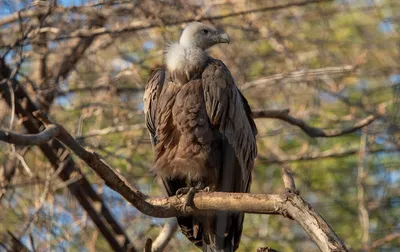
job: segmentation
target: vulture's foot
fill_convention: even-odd
[[[185,195],[187,196],[185,205],[188,206],[189,206],[193,205],[193,201],[195,193],[202,192],[209,192],[210,190],[211,189],[202,182],[198,182],[198,184],[194,187],[185,187],[181,188],[176,191],[176,195],[179,199],[180,198]]]
[[[176,195],[179,199],[180,198],[188,193],[192,187],[184,187],[179,189],[176,191]]]

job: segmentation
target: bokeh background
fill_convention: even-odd
[[[183,27],[192,20],[202,20],[224,29],[231,36],[231,44],[214,46],[209,53],[226,64],[254,110],[290,109],[290,115],[320,129],[346,129],[367,118],[376,118],[373,122],[354,132],[334,137],[311,137],[298,127],[277,119],[257,118],[259,155],[255,166],[251,191],[255,193],[279,193],[284,191],[280,173],[281,166],[291,169],[301,196],[319,212],[352,251],[400,251],[400,154],[400,2],[395,0],[275,1],[242,0],[188,1],[156,0],[130,1],[118,0],[92,1],[70,0],[46,1],[0,0],[0,56],[12,71],[12,75],[34,103],[70,132],[84,147],[99,153],[141,191],[152,196],[164,196],[164,192],[151,173],[152,151],[148,134],[144,124],[142,95],[148,77],[155,68],[162,66],[166,44],[177,40]],[[143,249],[147,237],[156,238],[165,220],[144,216],[111,189],[76,156],[71,156],[80,172],[62,181],[38,146],[22,147],[0,142],[0,251],[8,249],[16,240],[28,249],[34,251],[113,251],[109,242],[70,189],[84,177],[95,193],[100,196],[111,213],[112,223],[117,223],[136,248]],[[280,216],[246,214],[240,251],[255,251],[258,247],[268,246],[281,251],[319,251],[301,227],[293,221]],[[4,100],[0,98],[0,129],[26,133],[22,122]],[[167,251],[198,251],[178,230],[167,247]],[[100,207],[95,211],[99,218],[106,218]]]

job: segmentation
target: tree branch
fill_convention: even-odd
[[[331,2],[334,0],[309,0],[305,1],[302,1],[270,6],[243,11],[230,13],[221,15],[209,16],[205,16],[190,18],[182,20],[169,22],[163,22],[163,26],[173,26],[185,23],[196,21],[201,21],[218,20],[237,16],[241,16],[253,13],[258,13],[262,12],[275,11],[292,7],[298,7],[307,5],[325,2]],[[79,37],[93,37],[106,34],[117,34],[129,32],[135,32],[141,30],[145,30],[155,28],[160,26],[159,22],[154,22],[152,23],[147,23],[143,25],[139,25],[135,24],[119,28],[114,28],[108,29],[104,27],[96,29],[85,29],[77,30],[68,35],[62,36],[55,38],[55,40],[62,40],[74,38]]]
[[[314,160],[329,158],[341,158],[357,154],[359,153],[359,149],[346,149],[344,150],[330,150],[302,155],[290,155],[284,158],[280,159],[274,157],[270,158],[258,156],[258,160],[267,162],[268,164],[287,163],[294,162],[298,162]],[[378,148],[374,149],[370,149],[368,152],[369,154],[382,153],[389,153],[400,152],[400,148]]]
[[[307,81],[324,78],[327,76],[339,76],[353,72],[358,68],[358,65],[344,65],[342,66],[336,66],[321,68],[312,69],[308,69],[290,72],[285,74],[283,73],[276,74],[262,78],[256,79],[256,80],[244,83],[241,87],[241,91],[242,90],[262,85],[272,84],[276,83],[280,83],[284,80],[288,82],[292,82]]]
[[[39,145],[48,142],[59,134],[59,127],[55,125],[49,125],[45,130],[37,134],[19,134],[8,131],[6,131],[0,130],[0,140],[6,142],[18,145]]]
[[[400,232],[395,232],[388,235],[373,242],[369,248],[368,247],[367,251],[375,251],[376,248],[382,245],[395,239],[396,239],[400,238]]]
[[[140,211],[147,215],[155,217],[163,218],[202,213],[209,211],[239,211],[247,213],[279,214],[296,220],[303,228],[322,251],[347,251],[346,247],[320,215],[307,203],[300,197],[293,193],[285,193],[280,195],[274,194],[270,195],[264,194],[232,193],[215,192],[205,193],[197,193],[193,200],[194,206],[186,206],[186,197],[180,198],[175,196],[167,198],[155,198],[151,199],[129,184],[127,180],[105,162],[98,154],[86,150],[76,142],[74,138],[65,130],[63,126],[56,124],[51,124],[39,113],[34,114],[45,123],[47,127],[53,127],[58,128],[58,133],[55,137],[69,148],[92,168],[105,182],[110,188],[117,192]],[[18,138],[7,138],[9,143]]]
[[[172,218],[168,220],[167,220],[163,228],[157,237],[152,244],[152,251],[154,252],[163,251],[173,236],[176,231],[178,227],[178,224],[176,218]]]
[[[108,135],[109,134],[119,132],[123,132],[141,129],[142,129],[146,126],[143,124],[135,124],[133,125],[120,125],[103,128],[104,129],[93,130],[89,132],[84,135],[78,136],[76,138],[77,140],[81,140],[87,138],[98,136]]]
[[[94,3],[96,4],[91,3],[86,5],[78,6],[65,7],[59,6],[49,6],[46,8],[33,9],[23,10],[13,13],[0,19],[0,26],[2,26],[21,20],[21,19],[37,17],[43,15],[47,15],[50,13],[61,13],[61,14],[69,12],[80,13],[80,14],[91,15],[99,12],[99,9],[95,8],[101,5],[113,5],[121,3],[121,1],[117,1],[113,2],[112,1],[108,1],[103,3]],[[127,0],[123,7],[125,9],[131,10],[134,6],[134,4],[129,4]],[[108,12],[103,14],[109,14]]]
[[[375,121],[379,117],[376,115],[371,115],[355,123],[354,126],[342,129],[325,130],[315,127],[310,126],[302,120],[296,118],[289,115],[290,109],[285,109],[283,110],[257,110],[253,111],[253,118],[274,118],[279,119],[293,125],[297,126],[303,130],[308,136],[313,137],[334,137],[341,136],[347,134],[352,133],[370,124]]]

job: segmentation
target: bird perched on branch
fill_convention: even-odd
[[[216,44],[230,42],[229,36],[210,25],[194,22],[185,27],[178,43],[171,43],[166,52],[165,69],[157,69],[151,76],[145,91],[144,99],[146,123],[150,133],[155,155],[153,170],[161,178],[169,196],[179,194],[189,188],[194,188],[199,191],[205,189],[212,191],[235,192],[249,192],[253,165],[257,152],[256,139],[257,129],[252,117],[252,113],[247,101],[236,86],[231,74],[222,61],[211,58],[205,50]],[[178,222],[184,235],[197,246],[202,247],[204,251],[233,251],[238,248],[242,231],[244,214],[219,211],[211,214],[177,217]]]

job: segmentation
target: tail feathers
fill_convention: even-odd
[[[205,221],[204,226],[205,230],[202,237],[203,241],[203,252],[230,252],[235,250],[235,234],[236,225],[232,225],[232,219],[235,216],[231,213],[223,212],[217,212],[215,216]]]
[[[214,234],[215,235],[212,235],[208,234],[208,238],[206,233],[203,237],[203,252],[231,252],[235,251],[235,249],[233,237],[219,237]]]
[[[235,244],[237,226],[232,223],[231,214],[218,212],[215,216],[205,216],[194,218],[190,216],[177,217],[178,223],[181,228],[182,233],[193,243],[204,251],[207,252],[232,252],[236,250],[238,244]],[[232,220],[236,225],[235,219]]]
[[[201,238],[203,235],[202,230],[199,226],[198,220],[192,217],[177,217],[177,220],[183,234],[193,243],[198,247],[202,247],[202,238]]]

